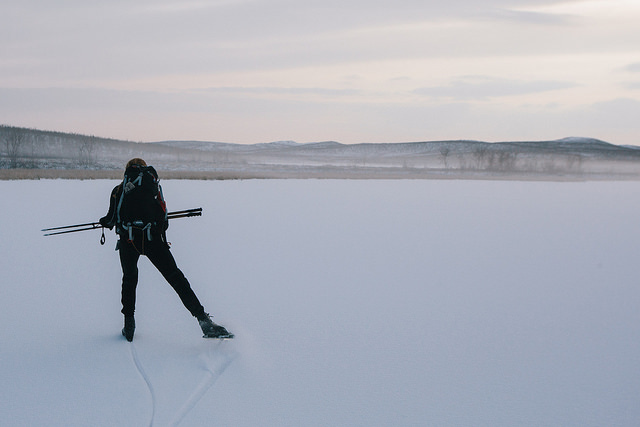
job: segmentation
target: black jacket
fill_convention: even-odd
[[[103,226],[112,229],[116,225],[117,219],[116,213],[117,201],[120,198],[122,190],[122,184],[120,184],[114,188],[111,193],[108,213],[98,221]]]

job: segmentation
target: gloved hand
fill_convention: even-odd
[[[111,229],[113,228],[114,224],[109,222],[109,218],[106,216],[101,218],[100,217],[99,223],[104,227]]]

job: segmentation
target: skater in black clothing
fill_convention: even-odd
[[[165,232],[168,226],[166,215],[166,208],[155,170],[142,159],[135,158],[127,162],[124,181],[112,190],[108,214],[99,220],[100,224],[111,229],[115,226],[119,239],[117,246],[119,252],[123,275],[122,282],[122,312],[124,316],[124,326],[122,333],[128,341],[132,341],[135,328],[134,316],[138,278],[138,261],[141,255],[145,255],[174,289],[187,309],[197,320],[206,338],[229,338],[234,337],[224,327],[214,323],[198,299],[185,276],[177,265],[166,241]]]

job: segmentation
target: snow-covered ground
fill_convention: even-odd
[[[15,426],[290,426],[636,426],[640,421],[640,186],[635,182],[599,182],[577,183],[463,181],[163,181],[170,210],[203,206],[203,217],[173,220],[168,233],[175,257],[208,311],[237,335],[234,341],[203,340],[197,323],[146,259],[140,261],[136,337],[131,345],[120,336],[120,270],[113,233],[108,233],[106,246],[99,246],[99,230],[43,238],[40,228],[98,220],[106,211],[109,193],[116,181],[0,181],[3,203],[0,212],[0,425]]]

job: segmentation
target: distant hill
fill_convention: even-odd
[[[253,144],[240,144],[200,141],[163,141],[143,143],[82,135],[4,126],[0,126],[0,171],[9,169],[63,171],[77,170],[85,171],[83,176],[102,176],[97,171],[121,171],[127,160],[133,157],[142,157],[170,177],[209,178],[460,178],[577,179],[637,179],[640,175],[640,149],[628,146],[620,146],[592,138],[572,137],[546,141],[512,141],[491,143],[472,140],[345,144],[333,141],[302,143],[287,141]]]

